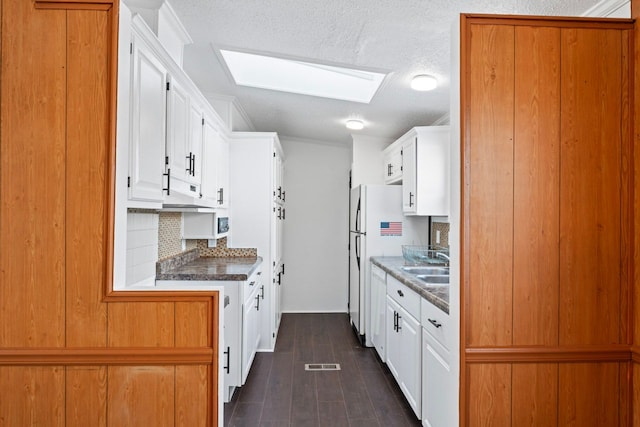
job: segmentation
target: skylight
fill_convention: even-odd
[[[220,50],[222,55],[237,85],[267,89],[328,98],[365,103],[369,103],[378,89],[386,74],[325,65],[227,50]]]

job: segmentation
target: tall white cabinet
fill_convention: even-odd
[[[229,182],[231,198],[229,199],[231,236],[228,245],[234,247],[254,247],[263,260],[264,299],[261,303],[264,309],[260,313],[260,350],[273,350],[281,316],[281,289],[285,269],[282,257],[282,245],[283,225],[286,218],[286,210],[285,206],[286,194],[282,180],[284,158],[278,136],[274,133],[239,132],[231,134],[229,141]]]

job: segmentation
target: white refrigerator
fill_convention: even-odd
[[[370,319],[371,305],[370,267],[369,262],[371,256],[402,256],[402,245],[425,244],[428,238],[428,217],[405,217],[402,212],[402,187],[395,185],[362,185],[351,189],[349,231],[350,229],[349,254],[349,313],[351,322],[361,343],[367,346],[372,346],[370,332],[372,320]]]

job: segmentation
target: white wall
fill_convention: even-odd
[[[352,183],[352,188],[362,184],[384,184],[384,166],[382,150],[392,143],[393,139],[375,137],[363,135],[352,135],[352,151],[351,155]]]
[[[282,285],[282,311],[287,312],[347,312],[348,288],[348,207],[349,200],[348,179],[351,155],[349,147],[315,141],[281,138],[285,159],[284,187],[286,191],[286,219],[284,223],[284,241],[283,256],[285,268]]]

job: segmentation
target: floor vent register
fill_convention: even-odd
[[[336,371],[341,370],[340,365],[340,364],[333,363],[323,364],[315,363],[317,364],[305,364],[305,371]]]

